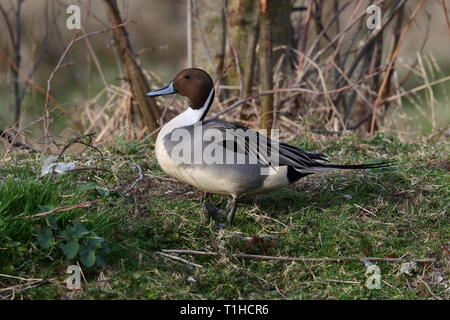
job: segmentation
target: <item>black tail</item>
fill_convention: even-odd
[[[394,164],[391,162],[382,162],[371,164],[344,165],[330,164],[315,162],[314,164],[308,167],[291,167],[290,174],[288,170],[288,179],[294,181],[295,181],[304,176],[310,174],[321,172],[326,172],[331,171],[337,169],[367,169],[382,168],[391,166]],[[289,179],[289,175],[291,176]]]
[[[324,168],[341,169],[366,169],[381,168],[388,167],[393,165],[393,162],[385,161],[387,162],[382,162],[371,164],[367,164],[347,165],[327,164],[322,164],[322,163],[314,165],[314,167]]]

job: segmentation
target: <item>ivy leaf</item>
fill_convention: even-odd
[[[82,223],[78,222],[75,222],[70,230],[76,234],[80,237],[81,237],[89,233]]]
[[[57,219],[55,215],[50,215],[46,218],[48,225],[49,225],[51,229],[56,230],[58,228]]]
[[[104,268],[106,268],[107,264],[105,259],[102,255],[97,253],[96,256],[96,262],[97,266]]]
[[[39,209],[40,209],[40,213],[45,212],[47,212],[53,210],[55,207],[52,205],[38,205]]]
[[[96,255],[97,259],[96,264],[101,267],[104,268],[106,268],[107,264],[106,256],[108,256],[109,255],[111,251],[109,247],[106,242],[103,242],[100,249],[98,250]]]
[[[80,251],[79,256],[80,256],[80,260],[84,266],[88,267],[92,267],[95,264],[96,260],[96,256],[95,249],[92,249],[86,246],[83,246]]]
[[[61,236],[68,242],[77,241],[78,237],[79,236],[70,230],[66,230],[61,232]]]
[[[77,241],[76,240],[72,240],[72,241],[60,246],[61,250],[62,250],[66,257],[66,258],[71,259],[75,257],[78,252],[80,248],[80,247]]]
[[[105,241],[104,243],[103,241],[102,246],[100,250],[98,250],[98,253],[102,255],[102,256],[106,256],[110,254],[111,252],[111,250]]]
[[[93,250],[99,249],[101,248],[103,243],[105,240],[101,237],[98,236],[95,232],[91,232],[92,236],[92,237],[88,239],[88,247]]]
[[[76,222],[70,227],[61,233],[61,234],[65,240],[66,238],[67,242],[70,242],[75,241],[89,233],[81,222]]]
[[[47,228],[42,228],[38,233],[37,238],[38,242],[42,248],[47,249],[51,247],[53,238],[53,233],[51,229]]]

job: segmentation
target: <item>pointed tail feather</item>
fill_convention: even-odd
[[[352,169],[367,169],[382,168],[392,166],[393,164],[392,162],[386,161],[387,162],[382,162],[371,164],[364,164],[348,165],[326,164],[322,163],[318,163],[313,166],[306,168],[293,168],[297,171],[303,173],[310,173],[330,171],[338,169],[345,169],[343,170]]]
[[[363,169],[382,168],[392,166],[393,162],[385,161],[387,162],[382,162],[371,164],[364,164],[350,165],[346,165],[326,164],[320,164],[319,167],[323,167],[335,169]]]

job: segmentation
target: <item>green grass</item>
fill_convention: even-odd
[[[173,181],[161,171],[154,157],[153,142],[126,144],[121,139],[115,147],[103,148],[105,159],[83,159],[76,162],[79,167],[104,168],[108,171],[91,170],[74,172],[52,177],[40,177],[42,157],[19,153],[11,154],[0,162],[0,297],[8,298],[43,299],[384,299],[450,299],[449,272],[450,220],[448,216],[449,192],[450,143],[436,141],[426,144],[406,144],[389,137],[379,136],[369,140],[361,140],[348,135],[319,142],[313,140],[302,142],[307,148],[328,154],[331,160],[347,163],[389,158],[397,162],[393,168],[312,175],[286,189],[246,200],[239,205],[234,226],[218,232],[202,207],[201,192],[187,185]],[[204,267],[196,268],[157,254],[161,249],[185,249],[220,252],[225,254],[246,253],[298,257],[395,257],[436,259],[435,264],[420,264],[413,275],[399,274],[401,263],[377,262],[381,270],[381,289],[366,289],[366,268],[362,262],[308,262],[274,261],[186,255],[179,256]],[[105,268],[97,266],[85,267],[78,257],[68,259],[59,246],[65,243],[61,235],[78,221],[105,241],[110,249]],[[69,290],[65,283],[67,267],[79,261],[83,271],[82,290]],[[45,249],[38,243],[37,236],[41,230],[51,227],[53,218],[58,225],[53,231],[52,245]],[[23,218],[56,208],[88,203],[89,207],[57,212],[45,217]],[[127,197],[126,192],[139,175],[131,162],[139,163],[146,176]],[[226,197],[213,195],[207,200],[221,207],[226,206]],[[254,238],[251,242],[243,240],[241,236]],[[98,281],[101,275],[107,281]],[[192,276],[196,281],[187,281]]]

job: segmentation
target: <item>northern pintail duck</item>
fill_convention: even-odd
[[[227,225],[231,225],[235,215],[238,200],[244,196],[262,193],[285,187],[310,174],[337,169],[365,169],[386,167],[389,163],[383,162],[372,164],[343,165],[329,164],[323,154],[311,152],[269,138],[249,128],[215,118],[204,120],[213,102],[215,93],[213,81],[207,72],[196,68],[190,68],[182,71],[164,88],[147,93],[150,98],[177,93],[188,98],[189,104],[186,110],[164,125],[158,135],[155,147],[156,157],[163,170],[170,175],[209,193],[224,194],[232,196],[228,204]]]

